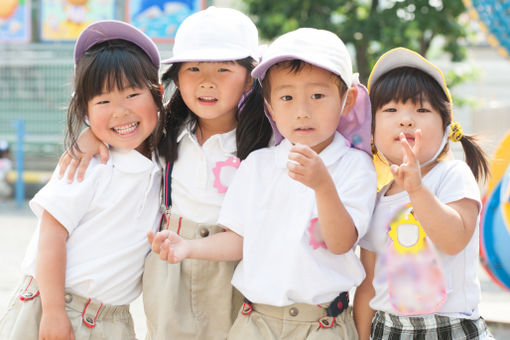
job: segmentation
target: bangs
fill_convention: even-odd
[[[157,73],[157,68],[152,63],[146,54],[137,46],[126,41],[120,40],[111,40],[97,45],[92,48],[83,55],[76,70],[75,85],[76,93],[81,93],[83,97],[82,100],[86,102],[98,95],[116,90],[122,91],[127,88],[139,88],[150,87],[151,83],[158,84]]]
[[[442,89],[432,77],[426,73],[415,68],[407,67],[402,67],[389,71],[376,81],[370,92],[373,113],[384,105],[391,101],[405,103],[410,100],[414,104],[423,104],[424,101],[428,101],[436,110],[443,111],[448,101],[446,95]]]

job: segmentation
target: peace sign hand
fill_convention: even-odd
[[[403,151],[403,160],[400,166],[393,164],[391,165],[390,169],[394,177],[396,183],[410,194],[421,188],[422,184],[421,177],[421,173],[419,161],[416,157],[420,150],[421,142],[421,130],[417,129],[415,133],[415,144],[412,148],[406,138],[404,133],[400,133],[400,136],[399,136]]]

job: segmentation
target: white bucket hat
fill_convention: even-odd
[[[252,72],[252,76],[262,81],[270,67],[285,60],[301,60],[305,62],[327,70],[339,76],[344,81],[348,88],[355,86],[358,91],[357,99],[353,108],[348,114],[341,117],[337,130],[341,134],[349,141],[351,146],[371,154],[370,140],[371,130],[371,108],[367,89],[358,82],[357,74],[352,73],[352,62],[346,47],[340,38],[332,32],[311,28],[301,28],[281,36],[265,49],[260,63]],[[272,118],[266,113],[273,128],[275,143],[278,144],[283,138]]]
[[[301,28],[283,35],[274,41],[270,46],[266,48],[261,62],[252,72],[252,76],[262,80],[265,76],[268,69],[275,64],[285,60],[298,59],[327,70],[341,77],[346,84],[348,88],[352,85],[353,76],[351,59],[346,47],[340,38],[335,34],[329,31],[310,28]]]
[[[162,64],[171,64],[179,62],[200,61],[222,61],[237,60],[250,57],[258,61],[258,32],[256,27],[250,18],[239,11],[229,8],[218,8],[211,6],[205,10],[197,12],[186,18],[179,27],[176,34],[173,50],[173,57],[162,61]]]
[[[403,47],[399,47],[391,50],[382,55],[374,66],[368,80],[367,86],[369,91],[372,84],[376,82],[382,75],[396,68],[406,67],[410,67],[418,69],[429,75],[438,83],[445,93],[449,102],[452,103],[452,99],[443,74],[439,68],[416,52]]]

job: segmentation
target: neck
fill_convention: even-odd
[[[237,127],[237,121],[233,115],[231,118],[223,119],[216,119],[212,120],[204,119],[199,118],[196,131],[196,137],[199,144],[202,145],[213,135],[225,133],[231,131]]]

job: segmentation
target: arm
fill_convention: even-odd
[[[65,299],[64,301],[65,287],[66,249],[66,242],[68,235],[67,230],[50,214],[45,210],[42,215],[36,271],[36,275],[39,287],[42,305],[42,315],[40,326],[39,339],[74,339],[73,329],[65,309]]]
[[[64,152],[60,158],[58,164],[60,168],[59,171],[59,177],[62,178],[68,168],[67,180],[72,183],[76,170],[78,170],[77,180],[81,182],[92,157],[98,153],[100,156],[101,162],[105,163],[108,159],[108,147],[97,138],[89,127],[82,132],[78,138],[77,143],[81,151],[78,151],[76,147],[73,148],[74,154],[69,149]]]
[[[421,138],[421,132],[417,131],[414,149],[409,145],[404,135],[401,135],[401,143],[405,155],[404,161],[400,166],[392,165],[391,170],[395,178],[395,183],[408,192],[416,217],[420,222],[427,235],[437,248],[447,254],[452,255],[456,254],[466,247],[474,232],[478,215],[478,206],[477,202],[466,198],[447,204],[442,203],[431,191],[422,184],[420,168],[416,155],[419,151]]]
[[[228,230],[224,232],[217,233],[208,237],[200,239],[188,240],[182,238],[174,232],[166,230],[159,232],[155,235],[151,232],[148,233],[148,239],[152,246],[153,251],[160,254],[160,258],[171,263],[176,263],[180,262],[186,258],[214,261],[236,261],[242,258],[243,239],[240,235]]]
[[[298,144],[296,144],[291,149],[288,159],[295,162],[288,162],[289,176],[295,180],[300,182],[314,190],[316,198],[320,228],[320,232],[329,250],[336,254],[341,254],[346,252],[353,248],[358,236],[357,230],[352,219],[341,200],[338,194],[333,180],[326,167],[319,156],[310,147]]]
[[[369,303],[371,299],[375,296],[375,291],[372,284],[374,273],[375,261],[376,257],[375,253],[369,251],[361,248],[361,252],[360,257],[366,273],[366,276],[361,285],[356,288],[354,297],[353,308],[353,314],[354,320],[360,340],[368,340],[370,337],[370,333],[372,321],[375,311],[370,308]]]

